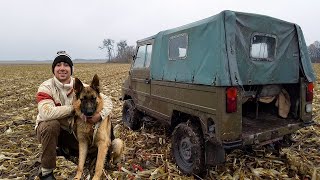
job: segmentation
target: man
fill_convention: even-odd
[[[36,121],[36,131],[37,137],[42,146],[41,165],[41,172],[38,177],[42,180],[46,180],[55,179],[53,171],[56,166],[57,147],[64,149],[77,151],[78,147],[78,143],[73,133],[74,111],[72,104],[74,95],[73,88],[74,79],[70,76],[73,74],[73,63],[69,55],[64,52],[66,51],[59,51],[52,64],[52,71],[54,75],[53,78],[48,79],[39,86],[36,96],[38,104],[38,113]],[[112,102],[110,98],[102,94],[101,95],[104,101],[104,106],[102,111],[92,116],[92,118],[86,120],[93,124],[108,116],[111,112],[112,108]]]

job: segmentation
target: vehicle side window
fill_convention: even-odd
[[[138,50],[135,61],[133,67],[134,68],[143,68],[144,66],[144,64],[146,56],[146,45],[142,45],[144,46],[140,46],[138,49]]]
[[[187,57],[188,41],[188,35],[185,33],[177,35],[176,35],[169,38],[168,51],[169,60],[173,60],[184,59]]]
[[[145,66],[147,69],[150,65],[152,52],[152,45],[150,44],[146,46],[148,47],[147,48],[146,53],[147,53],[146,56]]]
[[[275,56],[276,48],[276,37],[272,35],[268,35],[254,34],[251,41],[250,57],[254,60],[262,60],[273,61]]]

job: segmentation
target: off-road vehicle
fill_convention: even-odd
[[[132,129],[138,129],[143,121],[151,118],[165,122],[172,128],[172,150],[174,159],[181,170],[186,174],[201,173],[206,165],[214,165],[225,161],[225,150],[235,148],[268,144],[285,139],[299,129],[313,124],[312,116],[313,84],[315,77],[301,28],[296,24],[262,15],[230,11],[223,11],[217,15],[173,29],[162,31],[153,36],[137,41],[137,50],[128,77],[123,86],[123,122]]]

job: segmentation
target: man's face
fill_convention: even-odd
[[[54,68],[54,75],[60,82],[65,84],[70,82],[71,72],[71,68],[68,63],[62,62],[59,63],[58,62]]]

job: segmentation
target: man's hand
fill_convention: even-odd
[[[87,122],[88,122],[92,124],[94,124],[100,121],[101,119],[101,115],[99,113],[95,113],[93,116],[89,117],[87,117]]]

